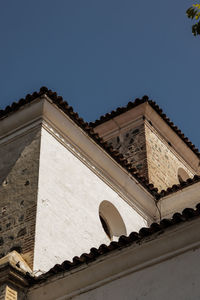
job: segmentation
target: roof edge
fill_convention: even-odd
[[[41,87],[39,92],[33,92],[33,94],[27,94],[25,98],[21,98],[18,102],[14,102],[9,106],[7,106],[4,110],[0,110],[0,121],[7,117],[11,114],[17,111],[25,105],[31,103],[36,99],[41,98],[45,95],[49,97],[56,106],[60,109],[68,116],[81,128],[85,131],[90,138],[91,138],[119,164],[122,167],[131,175],[152,195],[155,197],[158,193],[158,189],[153,186],[154,185],[149,183],[147,179],[141,176],[136,169],[132,167],[130,163],[128,163],[127,159],[121,154],[101,138],[98,134],[94,132],[93,128],[86,122],[81,118],[79,117],[78,113],[74,112],[72,107],[68,105],[67,101],[64,101],[62,97],[57,95],[57,93],[50,90],[46,87]]]
[[[146,95],[141,98],[136,98],[135,101],[131,102],[128,103],[127,106],[123,107],[118,107],[117,109],[110,112],[102,116],[94,122],[90,122],[89,125],[93,128],[94,128],[128,111],[143,103],[148,103],[159,115],[168,125],[184,142],[194,153],[199,159],[200,157],[200,153],[198,149],[182,132],[166,115],[163,111],[157,104],[155,101],[148,99],[150,98]]]
[[[62,264],[57,264],[47,272],[43,274],[38,277],[30,277],[29,275],[30,284],[34,285],[40,283],[44,282],[48,279],[60,273],[66,272],[70,272],[72,270],[84,265],[84,264],[88,264],[93,262],[98,258],[113,252],[116,250],[120,250],[128,247],[136,243],[139,244],[147,238],[164,231],[165,230],[176,225],[195,219],[200,217],[200,203],[196,204],[196,209],[189,208],[185,208],[181,213],[175,213],[171,219],[163,219],[158,223],[152,223],[150,227],[146,228],[147,227],[141,228],[139,232],[133,232],[128,236],[121,236],[117,242],[111,242],[108,246],[104,244],[100,245],[99,249],[95,248],[91,248],[89,253],[84,253],[79,257],[75,256],[72,261],[65,260]]]
[[[189,178],[185,181],[184,181],[179,184],[175,184],[171,187],[167,188],[167,190],[163,190],[155,196],[156,200],[158,201],[162,198],[169,195],[179,191],[196,183],[200,182],[200,176],[195,174],[193,178]]]

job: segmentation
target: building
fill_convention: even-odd
[[[26,299],[30,300],[73,299],[79,300],[92,299],[199,299],[199,266],[200,246],[199,231],[200,215],[199,194],[200,190],[199,161],[200,154],[196,148],[166,116],[158,106],[146,96],[112,112],[89,124],[85,123],[62,98],[55,93],[43,87],[39,92],[28,95],[0,112],[0,197],[1,201],[0,244],[0,300]]]

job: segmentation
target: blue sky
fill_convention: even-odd
[[[151,99],[155,100],[168,116],[190,139],[200,149],[199,131],[200,89],[200,62],[199,58],[200,48],[200,37],[193,37],[191,31],[192,22],[186,18],[185,10],[194,2],[187,0],[170,0],[166,1],[156,0],[149,1],[121,0],[40,0],[30,1],[24,0],[1,1],[0,6],[0,106],[3,107],[36,90],[44,85],[54,90],[72,105],[79,115],[87,121],[92,121],[109,111],[118,107],[126,105],[129,101],[147,94]]]

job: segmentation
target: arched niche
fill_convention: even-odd
[[[110,202],[106,200],[105,200],[103,201],[102,201],[99,207],[99,215],[102,226],[105,232],[109,238],[110,240],[114,240],[118,239],[121,235],[127,235],[126,227],[122,218],[116,207]]]
[[[179,183],[185,182],[188,178],[190,178],[188,174],[183,168],[179,168],[178,171],[177,177],[178,176]]]

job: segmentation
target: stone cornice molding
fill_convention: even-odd
[[[9,262],[6,263],[0,266],[0,284],[6,284],[10,283],[20,288],[26,288],[29,286],[29,282],[26,277],[26,275],[22,272],[19,271],[12,266],[11,265]]]
[[[155,218],[157,209],[152,195],[151,195],[132,177],[130,173],[123,168],[98,145],[76,124],[53,104],[51,104],[51,100],[46,96],[47,101],[44,103],[43,124],[47,130],[47,124],[51,124],[51,128],[48,128],[49,132],[55,136],[62,144],[64,143],[69,150],[84,163],[98,176],[119,193],[125,200],[129,199],[128,202],[141,215],[151,223]]]
[[[150,215],[148,210],[138,204],[136,204],[137,200],[134,195],[127,191],[125,186],[123,186],[117,181],[104,169],[95,161],[84,152],[67,137],[62,135],[63,134],[58,134],[59,130],[52,127],[45,120],[42,124],[42,127],[46,130],[60,143],[69,151],[76,157],[85,165],[96,175],[103,181],[113,190],[126,202],[137,212],[150,224],[155,220],[156,215],[156,213],[154,217]],[[145,190],[142,186],[141,188],[145,191]],[[131,177],[128,173],[127,176]]]
[[[135,124],[135,120],[140,120],[144,116],[146,120],[151,121],[152,125],[159,134],[166,140],[170,142],[177,153],[182,159],[186,161],[187,164],[191,166],[191,167],[196,173],[199,169],[199,159],[196,155],[186,144],[176,133],[161,117],[152,107],[148,102],[145,102],[121,114],[109,119],[109,120],[94,127],[95,132],[98,132],[100,136],[105,136],[106,139],[111,136],[114,136],[114,132],[116,134],[118,127],[123,131],[125,127],[127,130],[131,125]]]
[[[5,142],[10,138],[14,138],[19,134],[24,134],[27,130],[31,130],[40,124],[52,134],[74,154],[84,163],[97,175],[114,189],[122,197],[141,215],[150,223],[156,218],[157,210],[153,196],[126,170],[122,167],[101,147],[91,138],[87,134],[83,129],[79,127],[76,123],[54,104],[52,100],[47,96],[43,95],[20,109],[13,114],[10,114],[8,117],[1,120],[0,135],[0,139]]]
[[[194,208],[199,201],[200,197],[200,181],[189,186],[179,190],[174,193],[167,196],[162,197],[158,202],[157,204],[161,214],[161,218],[171,218],[171,217],[174,213],[175,212],[180,212],[186,207],[188,207],[188,205],[192,208]]]

